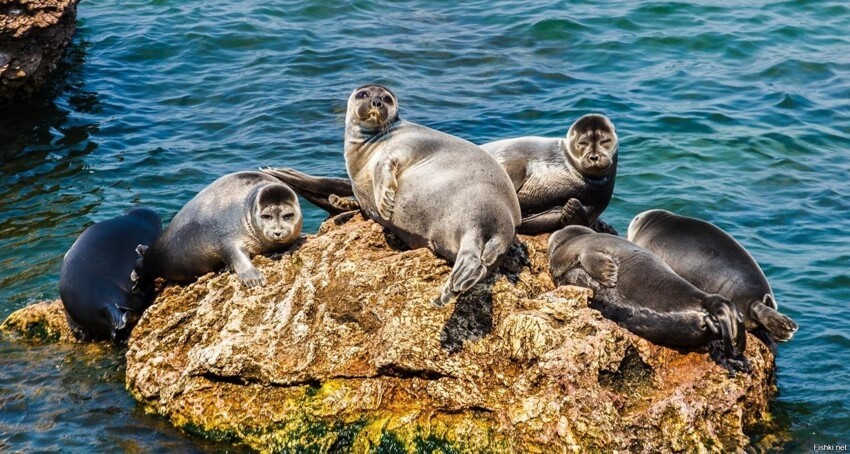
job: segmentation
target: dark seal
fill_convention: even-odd
[[[615,230],[598,219],[609,203],[613,193],[616,176],[618,152],[618,137],[613,123],[604,115],[590,114],[581,117],[570,127],[565,138],[525,137],[495,141],[480,146],[497,160],[509,175],[516,191],[521,206],[523,218],[519,233],[551,232],[567,225],[579,225],[590,226],[599,231],[616,234]]]
[[[134,208],[121,216],[96,223],[85,230],[77,239],[64,257],[60,274],[59,293],[72,329],[79,338],[93,340],[125,338],[138,318],[151,302],[153,293],[149,287],[135,293],[131,291],[133,284],[130,277],[137,259],[136,248],[140,245],[151,245],[157,238],[162,230],[160,217],[150,209]]]
[[[764,273],[750,253],[730,235],[718,227],[706,221],[678,215],[664,210],[650,210],[639,214],[630,223],[627,236],[629,240],[657,255],[679,275],[704,292],[719,294],[733,302],[743,315],[747,330],[766,329],[776,340],[788,341],[799,327],[792,319],[780,313],[772,290]]]
[[[655,343],[675,347],[693,347],[702,346],[714,340],[722,340],[725,353],[730,358],[739,357],[744,350],[746,340],[742,317],[734,304],[720,295],[705,293],[676,274],[660,259],[650,252],[620,237],[597,233],[584,226],[569,226],[551,235],[549,242],[550,271],[556,285],[577,285],[591,288],[594,292],[590,306],[630,331]]]
[[[142,252],[142,259],[136,268],[142,283],[159,276],[174,281],[191,281],[202,275],[229,266],[243,283],[249,287],[265,285],[264,275],[250,262],[254,255],[282,250],[295,242],[301,232],[302,216],[296,194],[288,187],[275,178],[260,172],[237,172],[219,178],[200,192],[180,210],[160,237],[150,248]]]

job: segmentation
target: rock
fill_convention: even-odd
[[[746,352],[754,372],[731,376],[704,352],[680,352],[652,344],[627,332],[588,307],[589,290],[575,287],[555,288],[548,274],[545,236],[519,238],[499,271],[455,303],[438,310],[432,304],[451,268],[428,250],[404,250],[374,222],[343,215],[325,222],[317,234],[305,237],[295,250],[273,258],[257,257],[254,261],[269,283],[261,289],[245,289],[232,273],[209,274],[191,285],[166,287],[132,333],[127,354],[127,388],[147,410],[162,415],[190,433],[244,444],[263,451],[337,450],[565,452],[594,451],[741,451],[751,443],[747,434],[770,419],[767,403],[775,392],[773,355],[751,335]]]
[[[0,0],[0,103],[18,98],[27,97],[40,87],[61,59],[76,30],[76,8],[78,0]]]
[[[46,342],[77,342],[68,323],[61,300],[41,302],[15,311],[0,325],[0,329],[18,334],[26,338]]]

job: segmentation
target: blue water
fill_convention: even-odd
[[[588,112],[602,112],[615,121],[620,138],[620,166],[614,199],[603,217],[623,233],[632,215],[655,206],[713,221],[737,237],[759,261],[771,281],[782,310],[801,326],[793,341],[781,345],[777,361],[779,394],[774,410],[784,425],[787,451],[811,450],[813,444],[850,444],[850,339],[847,304],[850,299],[850,146],[850,6],[842,1],[660,2],[646,1],[574,2],[545,6],[507,2],[414,2],[406,6],[387,1],[256,2],[102,1],[80,3],[78,32],[60,71],[38,97],[0,110],[0,317],[35,301],[56,298],[61,257],[84,228],[141,203],[155,208],[167,220],[202,187],[225,173],[264,165],[291,166],[309,173],[343,175],[342,139],[345,102],[351,90],[366,81],[388,84],[399,96],[402,117],[479,143],[522,135],[563,136],[572,121]],[[121,351],[99,347],[36,346],[0,337],[0,451],[95,447],[127,451],[228,449],[181,433],[159,417],[144,415],[124,390]],[[305,202],[305,232],[314,231],[325,215]]]

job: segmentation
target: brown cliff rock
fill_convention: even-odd
[[[77,342],[68,323],[61,300],[47,301],[30,305],[14,312],[0,325],[0,329],[18,334],[28,339],[47,342]]]
[[[46,78],[61,59],[76,30],[76,8],[78,0],[0,0],[0,103],[29,96],[43,84]]]
[[[457,302],[439,310],[432,305],[451,268],[427,250],[394,249],[379,226],[356,215],[351,221],[340,217],[325,222],[317,235],[309,235],[290,252],[274,258],[258,257],[254,261],[269,283],[262,289],[245,289],[231,273],[209,274],[190,286],[168,286],[139,322],[130,339],[127,357],[127,388],[150,411],[161,414],[189,432],[245,444],[264,451],[315,450],[464,452],[468,451],[575,452],[591,450],[719,452],[741,450],[750,444],[746,432],[769,418],[768,401],[774,393],[774,359],[767,348],[750,336],[746,353],[754,372],[732,376],[701,352],[680,352],[651,344],[617,326],[586,306],[590,291],[572,286],[555,289],[548,274],[545,237],[520,237],[500,270]]]

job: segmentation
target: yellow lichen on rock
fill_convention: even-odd
[[[66,318],[64,309],[60,300],[55,300],[33,304],[18,310],[9,315],[0,327],[4,331],[16,333],[30,339],[49,342],[77,342]]]

